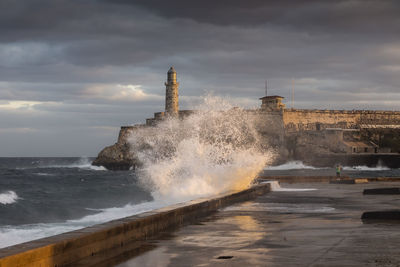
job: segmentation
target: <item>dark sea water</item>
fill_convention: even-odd
[[[151,194],[138,185],[138,180],[133,171],[108,171],[101,167],[95,167],[90,164],[92,159],[88,158],[0,158],[0,247],[80,228],[90,225],[103,222],[159,207],[159,203],[154,203]]]
[[[101,167],[91,166],[92,158],[0,158],[0,248],[23,242],[74,230],[96,224],[154,209],[174,203],[171,199],[160,199],[154,200],[150,192],[140,186],[138,179],[133,171],[108,171]],[[334,168],[315,168],[311,166],[306,166],[300,162],[289,162],[283,165],[266,168],[263,174],[270,175],[335,175]],[[355,177],[400,176],[400,169],[389,169],[383,166],[372,168],[362,166],[348,167],[344,167],[343,174]]]

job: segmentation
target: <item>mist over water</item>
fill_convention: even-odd
[[[232,190],[239,190],[248,187],[257,175],[272,158],[272,154],[268,151],[261,151],[260,138],[255,128],[254,119],[249,118],[248,113],[239,108],[235,108],[225,100],[219,97],[207,96],[202,104],[197,107],[194,113],[182,119],[170,117],[153,127],[139,129],[130,139],[133,151],[137,152],[138,159],[144,164],[137,169],[137,174],[141,182],[145,187],[150,189],[155,199],[170,199],[185,200],[212,195]]]

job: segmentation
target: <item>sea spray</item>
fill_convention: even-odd
[[[277,181],[272,180],[268,181],[261,182],[262,184],[265,183],[269,183],[270,185],[271,191],[278,192],[295,192],[312,191],[316,190],[318,189],[310,188],[285,188],[281,187],[279,182]]]
[[[263,169],[266,170],[274,170],[272,171],[279,170],[304,170],[309,169],[309,170],[328,169],[326,168],[317,167],[305,165],[302,161],[290,161],[281,165],[275,166],[268,166]]]
[[[219,97],[207,96],[202,104],[192,113],[183,118],[168,117],[162,121],[158,122],[156,126],[139,129],[129,139],[132,150],[142,164],[136,171],[143,185],[152,190],[154,198],[173,198],[181,200],[186,200],[233,190],[239,190],[248,187],[256,176],[272,158],[271,152],[262,148],[259,134],[255,127],[256,123],[252,114],[241,109],[232,107],[227,101]]]

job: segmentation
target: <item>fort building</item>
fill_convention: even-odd
[[[263,147],[269,148],[273,147],[284,158],[304,160],[309,159],[311,155],[329,156],[360,155],[367,155],[374,154],[374,158],[379,159],[388,154],[400,154],[400,111],[362,110],[332,110],[310,109],[287,109],[282,102],[284,97],[275,95],[260,97],[261,103],[260,108],[245,110],[250,118],[256,122],[257,129],[265,141]],[[179,100],[177,76],[176,70],[172,67],[167,72],[165,107],[165,112],[154,113],[154,117],[146,119],[146,124],[121,127],[118,141],[115,145],[105,148],[99,155],[93,164],[106,166],[107,162],[121,162],[116,165],[113,163],[109,166],[120,166],[124,169],[127,163],[132,161],[132,156],[129,150],[128,137],[137,129],[144,127],[151,127],[168,117],[184,118],[195,112],[194,110],[179,110]]]
[[[284,98],[285,97],[277,96],[265,96],[259,99],[262,100],[261,109],[269,111],[280,111],[284,109],[285,109],[285,105],[281,102]]]

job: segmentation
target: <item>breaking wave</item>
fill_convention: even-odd
[[[2,204],[4,205],[16,203],[19,198],[17,194],[13,191],[9,190],[11,191],[5,191],[7,192],[0,193],[0,204]]]
[[[350,171],[382,171],[391,170],[390,168],[383,166],[379,166],[379,165],[375,167],[361,166],[347,166],[343,167],[343,170]]]
[[[95,170],[102,171],[107,170],[105,167],[101,166],[93,166],[90,159],[86,157],[81,157],[78,162],[68,164],[62,165],[64,164],[56,165],[50,165],[46,166],[46,165],[40,167],[43,168],[77,168],[91,170]]]
[[[155,199],[174,199],[184,201],[194,198],[216,194],[232,190],[239,190],[248,187],[256,176],[271,159],[271,153],[261,150],[260,138],[255,128],[255,120],[251,114],[239,108],[234,108],[225,100],[219,97],[207,96],[194,113],[182,119],[170,117],[160,122],[154,127],[142,128],[135,132],[129,140],[133,150],[143,165],[137,169],[137,173],[143,185],[151,191]]]
[[[271,191],[280,192],[295,192],[312,191],[316,190],[318,189],[310,188],[282,188],[280,185],[278,181],[265,181],[260,183],[267,183],[271,184]]]
[[[86,216],[77,220],[70,220],[60,223],[42,223],[26,225],[12,226],[2,226],[0,229],[0,248],[1,248],[41,238],[54,235],[79,229],[96,224],[103,223],[116,219],[125,217],[160,208],[167,205],[171,205],[173,202],[163,201],[152,201],[138,204],[129,204],[122,207],[118,207],[103,209],[99,209],[100,212],[96,214]]]
[[[310,169],[314,170],[321,169],[325,169],[306,165],[302,162],[300,161],[291,161],[281,165],[275,166],[269,166],[263,169],[266,170],[285,170]]]

